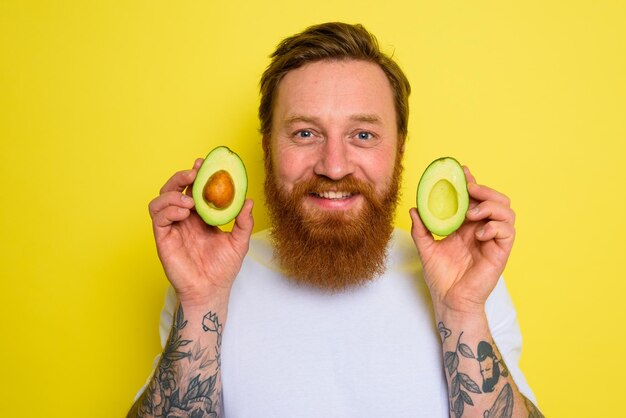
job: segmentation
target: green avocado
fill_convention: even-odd
[[[426,169],[422,175],[417,188],[417,207],[419,215],[426,228],[435,235],[444,237],[451,234],[459,228],[463,222],[469,205],[469,197],[465,175],[462,167],[456,159],[449,157],[443,157],[432,162]]]
[[[206,157],[197,174],[192,191],[196,211],[207,224],[216,226],[223,225],[233,220],[240,212],[246,197],[248,181],[245,167],[240,157],[228,148],[223,145],[212,150]]]

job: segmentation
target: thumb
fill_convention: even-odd
[[[251,199],[246,199],[240,212],[235,219],[235,223],[231,232],[231,236],[236,245],[247,250],[254,223],[252,214],[253,202]]]
[[[412,222],[411,235],[419,253],[422,258],[427,254],[429,250],[435,243],[435,239],[430,232],[424,225],[420,217],[416,208],[411,208],[409,212]]]

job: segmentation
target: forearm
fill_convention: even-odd
[[[445,373],[448,383],[451,417],[507,418],[512,417],[544,417],[538,409],[520,393],[507,368],[490,332],[485,312],[466,314],[440,309],[435,311],[439,330],[442,339]]]
[[[130,410],[127,417],[155,417],[178,416],[223,416],[220,360],[221,340],[223,324],[226,318],[226,302],[216,302],[207,304],[207,308],[178,305],[174,315],[171,332],[160,361],[150,382],[143,393]]]

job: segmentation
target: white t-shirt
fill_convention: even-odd
[[[232,289],[222,343],[221,355],[224,408],[227,418],[260,417],[284,418],[355,417],[448,417],[448,393],[444,370],[440,336],[436,327],[430,296],[421,276],[421,267],[414,244],[406,231],[395,230],[389,249],[386,273],[367,285],[338,294],[330,294],[294,284],[283,276],[274,262],[267,230],[254,235],[245,261]],[[486,311],[492,335],[519,390],[530,400],[536,401],[518,366],[521,353],[521,336],[514,308],[502,278],[487,301]],[[176,302],[175,293],[169,288],[161,318],[160,331],[162,346],[168,337]]]

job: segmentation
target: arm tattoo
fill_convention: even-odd
[[[510,374],[502,358],[498,358],[499,353],[494,348],[496,344],[485,341],[479,341],[475,353],[470,346],[462,342],[463,331],[458,337],[454,350],[446,351],[444,355],[444,364],[447,374],[449,385],[449,403],[450,413],[456,418],[463,417],[466,405],[474,406],[474,401],[478,395],[491,393],[498,390],[499,394],[491,407],[483,412],[483,418],[511,418],[514,410],[514,395],[510,383],[501,380]],[[459,370],[460,359],[476,360],[482,379],[481,386],[468,375]],[[541,412],[528,400],[522,396],[529,418],[544,418]],[[454,333],[446,327],[443,322],[439,322],[437,327],[443,343]]]
[[[471,349],[468,345],[461,343],[461,338],[464,332],[461,332],[457,341],[455,351],[447,351],[444,355],[444,365],[448,372],[450,385],[449,392],[450,411],[458,418],[462,416],[465,408],[465,404],[473,406],[474,404],[468,392],[478,394],[482,393],[477,383],[472,380],[468,375],[459,371],[459,354],[464,357],[474,359],[475,357]],[[451,335],[451,331],[445,327],[441,321],[437,326],[442,336],[443,342]]]
[[[480,372],[483,379],[482,388],[484,393],[493,392],[495,386],[498,382],[500,375],[507,377],[509,373],[503,361],[498,359],[495,354],[492,345],[484,341],[480,341],[477,348],[477,360],[480,366]]]
[[[500,393],[492,406],[489,410],[484,412],[484,418],[511,418],[513,411],[513,395],[512,390],[510,384],[507,383],[504,387]]]
[[[211,351],[207,352],[207,347],[202,347],[199,341],[195,342],[193,348],[185,350],[193,341],[181,338],[181,331],[188,325],[188,321],[184,319],[183,307],[179,306],[175,315],[171,333],[154,376],[143,395],[137,402],[128,416],[147,417],[168,417],[217,418],[223,416],[222,398],[220,378],[220,352],[222,332],[222,327],[216,314],[209,312],[205,315],[201,324],[203,331],[215,334],[216,342],[213,348],[214,357],[210,356]]]

